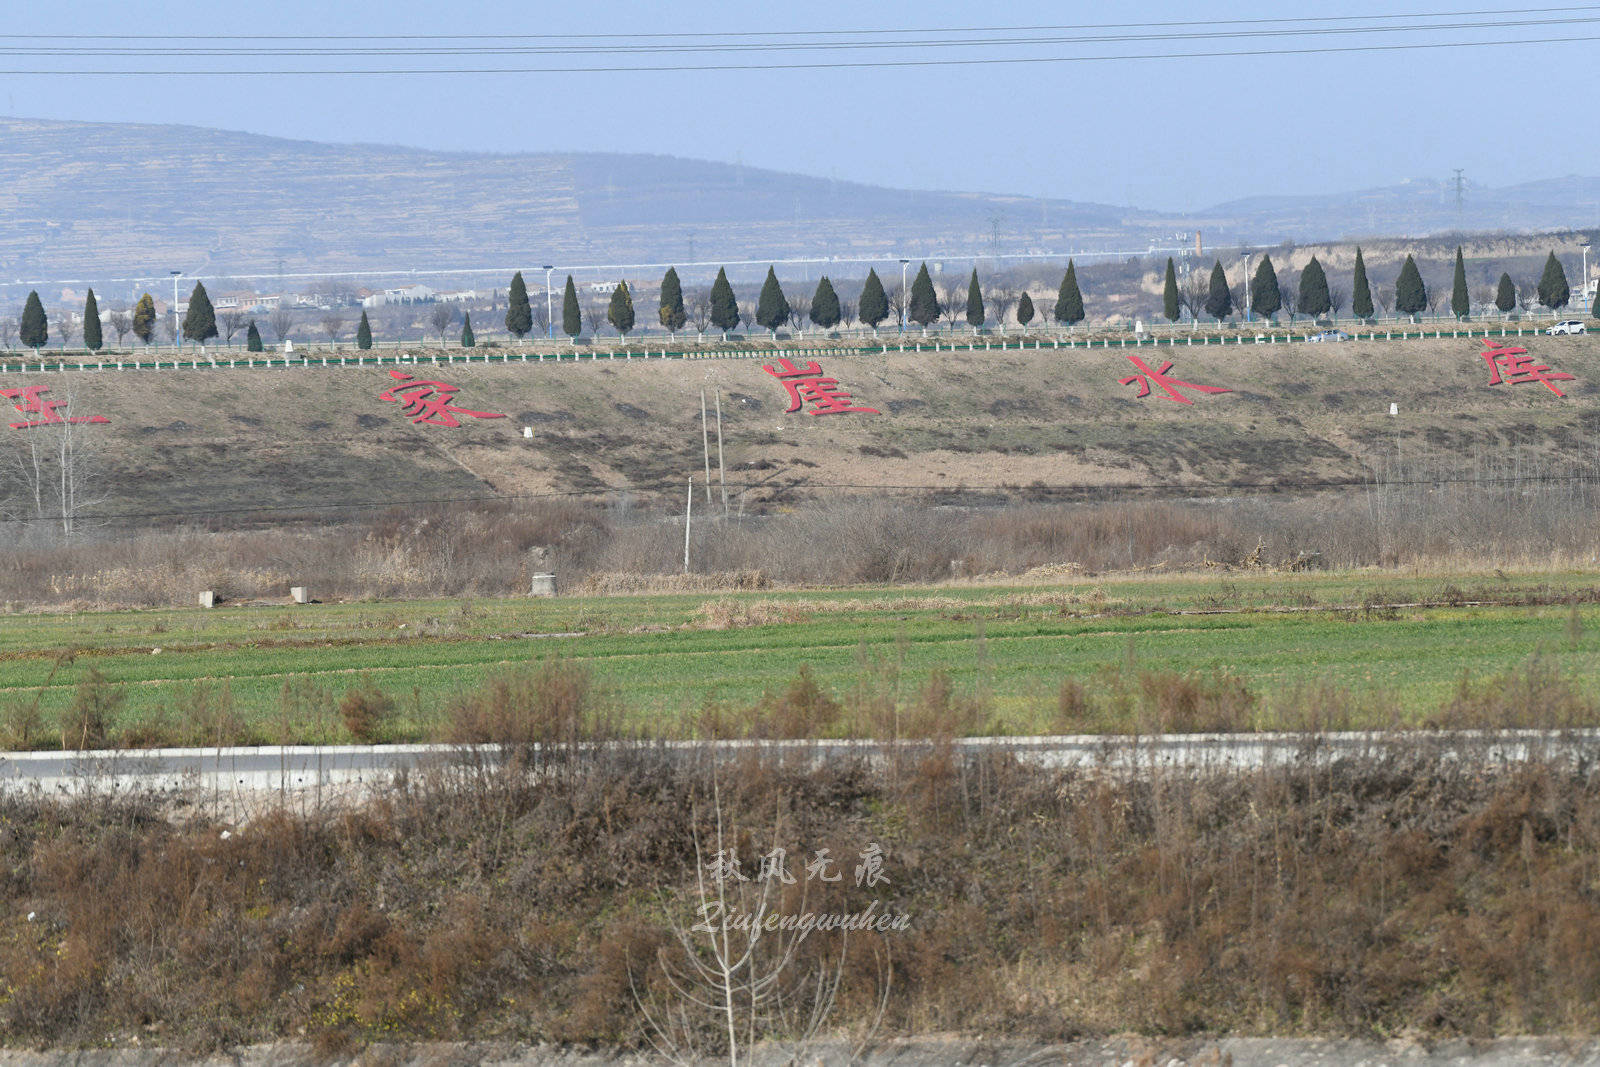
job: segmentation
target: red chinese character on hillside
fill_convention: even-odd
[[[1541,383],[1558,397],[1565,397],[1564,393],[1555,387],[1554,381],[1575,381],[1574,375],[1562,372],[1551,372],[1550,366],[1534,364],[1534,358],[1528,355],[1525,348],[1513,346],[1499,346],[1488,340],[1483,340],[1484,350],[1481,355],[1492,371],[1488,385]]]
[[[16,429],[55,424],[110,423],[106,416],[79,416],[63,417],[55,411],[65,403],[42,399],[39,395],[50,390],[45,386],[29,386],[23,388],[0,390],[0,396],[17,401],[14,406],[20,412],[27,414],[38,414],[43,416],[36,420],[11,423],[10,427]]]
[[[504,414],[479,412],[451,406],[450,402],[459,388],[436,381],[415,379],[412,375],[390,370],[390,376],[406,384],[393,386],[380,395],[380,400],[405,404],[404,413],[415,423],[424,423],[445,427],[456,427],[461,424],[454,416],[463,415],[481,419],[493,419],[506,418]]]
[[[789,358],[778,360],[778,366],[764,365],[763,370],[778,379],[788,392],[791,405],[785,410],[790,413],[800,410],[805,403],[813,404],[809,414],[816,415],[853,412],[879,414],[877,409],[850,405],[851,394],[842,390],[837,379],[823,375],[820,364],[809,360],[803,368],[797,368]]]
[[[1119,384],[1128,385],[1138,382],[1140,387],[1137,398],[1143,398],[1150,394],[1152,384],[1159,386],[1167,395],[1169,399],[1179,403],[1192,405],[1193,401],[1180,393],[1178,389],[1190,389],[1209,394],[1230,393],[1231,389],[1185,382],[1166,375],[1173,365],[1170,360],[1163,362],[1159,370],[1152,370],[1137,356],[1127,356],[1141,373],[1118,380]]]

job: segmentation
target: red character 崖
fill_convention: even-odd
[[[1488,385],[1541,383],[1558,397],[1565,397],[1564,393],[1552,385],[1554,381],[1575,381],[1574,375],[1562,372],[1552,372],[1549,366],[1534,364],[1534,358],[1528,354],[1525,348],[1514,346],[1499,346],[1486,339],[1482,342],[1485,348],[1481,355],[1492,371]]]
[[[807,403],[813,404],[810,415],[821,415],[850,412],[880,414],[877,409],[850,405],[851,394],[842,390],[836,378],[824,376],[820,364],[810,360],[800,369],[789,358],[781,358],[776,366],[764,365],[762,370],[778,379],[788,392],[791,405],[785,410],[790,413],[800,410]]]

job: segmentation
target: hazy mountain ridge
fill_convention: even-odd
[[[161,277],[169,268],[204,274],[430,269],[566,264],[687,262],[832,256],[892,259],[897,256],[1139,250],[1199,227],[1210,246],[1322,240],[1362,234],[1420,234],[1452,229],[1551,229],[1587,225],[1600,203],[1600,178],[1561,178],[1502,189],[1470,188],[1460,217],[1450,183],[1424,182],[1329,196],[1256,196],[1186,215],[1002,194],[903,190],[680,157],[614,153],[447,153],[391,145],[318,143],[204,128],[0,118],[0,279]]]

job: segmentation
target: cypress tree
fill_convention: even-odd
[[[820,280],[814,293],[809,314],[810,320],[822,329],[831,329],[837,326],[841,320],[842,316],[839,298],[828,277],[824,275]]]
[[[773,268],[769,265],[769,271],[759,295],[756,316],[756,322],[775,336],[776,330],[788,321],[791,309],[782,290]]]
[[[142,343],[147,345],[151,342],[154,330],[156,314],[153,298],[150,293],[144,293],[135,306],[132,319],[132,332]]]
[[[214,310],[202,282],[197,282],[191,295],[182,330],[183,339],[197,342],[203,347],[206,341],[218,336]]]
[[[982,294],[976,268],[971,273],[968,290],[965,316],[966,320],[975,330],[984,324],[986,318]]]
[[[869,274],[864,284],[858,303],[858,317],[860,321],[869,325],[877,336],[878,326],[889,316],[888,298],[882,284],[874,269],[869,269]]]
[[[1058,297],[1054,309],[1054,318],[1056,322],[1072,326],[1085,319],[1083,301],[1076,277],[1074,261],[1070,260],[1058,292]]]
[[[1370,322],[1375,311],[1362,251],[1358,245],[1354,269],[1351,310],[1358,319]]]
[[[726,276],[724,268],[719,268],[719,272],[713,284],[710,296],[711,304],[711,322],[725,337],[727,332],[736,327],[739,321],[739,312],[736,295]]]
[[[635,325],[635,312],[630,292],[624,279],[612,293],[607,312],[607,321],[625,338]]]
[[[664,275],[660,289],[659,320],[662,326],[674,334],[686,324],[687,319],[680,280],[674,268],[669,267]]]
[[[1035,311],[1031,296],[1024,290],[1019,298],[1016,313],[1017,321],[1025,330],[1034,317]]]
[[[1452,285],[1451,306],[1453,315],[1459,320],[1465,320],[1470,316],[1471,306],[1466,277],[1462,247],[1458,246]]]
[[[472,330],[470,319],[470,313],[464,313],[464,322],[460,342],[461,347],[466,348],[471,348],[475,347],[475,336]]]
[[[1252,312],[1270,320],[1282,307],[1281,293],[1275,269],[1268,255],[1264,254],[1258,267],[1251,287],[1250,302]]]
[[[908,319],[922,326],[925,332],[928,325],[937,320],[940,313],[937,297],[925,262],[923,262],[911,286],[909,302],[907,308]]]
[[[1395,306],[1397,311],[1413,316],[1427,308],[1427,292],[1419,271],[1412,256],[1408,254],[1396,281],[1395,290]]]
[[[363,309],[358,325],[356,339],[359,350],[370,350],[372,346],[372,335],[367,313]]]
[[[521,272],[517,271],[511,281],[505,323],[508,332],[520,340],[532,330],[532,311],[525,282]]]
[[[37,350],[48,342],[48,324],[45,312],[37,291],[30,291],[20,318],[19,327],[20,340],[23,345]]]
[[[1210,277],[1208,294],[1204,309],[1219,323],[1233,312],[1232,292],[1227,281],[1225,272],[1219,260],[1217,260]]]
[[[87,290],[84,311],[83,341],[87,351],[99,351],[103,346],[103,335],[97,303],[93,289]]]
[[[1591,316],[1600,320],[1600,289],[1597,289],[1595,300],[1591,308]]]
[[[1171,322],[1175,322],[1180,318],[1181,312],[1180,298],[1174,261],[1170,256],[1167,260],[1163,291],[1163,315]]]
[[[577,338],[582,328],[582,316],[572,275],[567,275],[562,307],[562,330],[571,338]]]
[[[248,352],[256,353],[264,351],[264,345],[256,321],[252,319],[248,325],[246,341],[246,347]]]
[[[1502,273],[1498,283],[1495,301],[1497,309],[1503,313],[1509,313],[1516,308],[1516,296],[1514,284],[1507,273]]]
[[[1553,311],[1565,307],[1569,302],[1571,293],[1564,269],[1552,250],[1548,257],[1538,287],[1538,297],[1540,304]]]
[[[1325,271],[1317,258],[1313,257],[1302,271],[1298,292],[1299,310],[1317,319],[1325,315],[1331,310],[1331,299]]]

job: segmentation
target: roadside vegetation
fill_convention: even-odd
[[[361,809],[287,810],[268,800],[247,818],[110,794],[66,801],[0,796],[0,1031],[7,1043],[212,1049],[297,1036],[334,1055],[373,1041],[508,1039],[644,1049],[650,1038],[640,999],[682,1010],[660,967],[682,962],[674,931],[696,919],[695,846],[723,838],[749,875],[778,846],[798,865],[826,847],[838,865],[839,883],[803,882],[809,910],[907,914],[908,929],[851,933],[841,966],[838,932],[814,932],[791,966],[831,968],[840,985],[824,1030],[830,1034],[1001,1033],[1041,1041],[1113,1033],[1447,1037],[1592,1032],[1600,1023],[1600,906],[1592,889],[1600,863],[1600,792],[1586,766],[1553,757],[1507,768],[1468,748],[1441,760],[1423,734],[1338,762],[1303,761],[1232,773],[1051,771],[924,747],[877,765],[840,759],[820,768],[753,752],[735,762],[664,758],[649,752],[582,754],[570,742],[613,736],[580,679],[554,672],[517,723],[498,723],[492,694],[462,704],[465,732],[560,740],[540,761],[431,769],[383,791]],[[876,843],[888,881],[867,889],[850,872]],[[687,1027],[711,1050],[722,1040],[716,1023],[690,1010]],[[779,1022],[760,1036],[794,1036]]]

